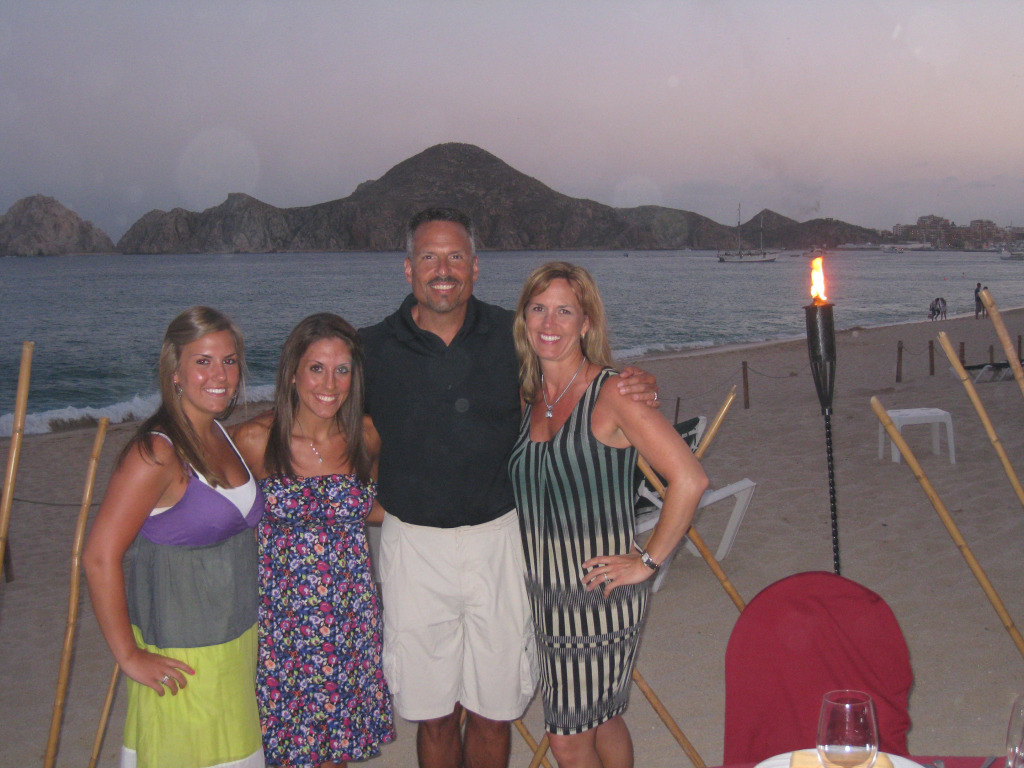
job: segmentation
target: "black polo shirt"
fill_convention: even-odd
[[[410,314],[416,298],[409,294],[398,311],[380,323],[360,331],[366,350],[366,408],[382,438],[379,474],[379,497],[384,509],[406,523],[442,528],[483,524],[514,509],[514,499],[507,465],[521,422],[517,361],[512,334],[513,312],[470,297],[464,325],[448,347],[439,336],[419,328]]]

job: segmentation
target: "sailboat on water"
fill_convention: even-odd
[[[733,263],[766,263],[776,261],[777,253],[770,253],[763,250],[763,211],[761,217],[760,249],[743,251],[742,247],[741,230],[741,220],[740,205],[738,205],[737,214],[737,251],[718,252],[718,262]]]

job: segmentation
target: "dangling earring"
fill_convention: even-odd
[[[182,389],[178,383],[174,381],[174,390],[178,400],[180,400],[182,395]]]

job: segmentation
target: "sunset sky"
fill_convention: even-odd
[[[1024,226],[1024,4],[1018,0],[961,2],[865,0],[670,2],[531,0],[480,2],[211,1],[49,2],[6,0],[0,6],[0,211],[33,192],[53,196],[118,239],[137,218],[151,209],[202,209],[222,202],[228,192],[240,190],[279,207],[300,206],[348,196],[358,184],[438,142],[474,143],[560,192],[622,207],[653,203],[690,210],[731,225],[741,202],[745,221],[764,206],[800,221],[824,215],[880,229],[933,213],[965,225],[975,217]]]

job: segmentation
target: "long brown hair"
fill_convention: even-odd
[[[240,376],[238,387],[224,411],[214,417],[219,420],[227,419],[235,407],[244,388],[245,367],[243,338],[237,326],[221,312],[205,306],[195,306],[183,312],[173,319],[165,332],[160,356],[158,378],[162,402],[156,412],[141,424],[136,433],[119,455],[118,465],[136,444],[146,458],[156,461],[152,443],[152,433],[159,432],[166,435],[183,463],[189,465],[213,486],[228,487],[227,479],[210,467],[198,434],[183,408],[174,381],[174,376],[180,366],[182,350],[185,346],[211,333],[226,331],[233,336]]]
[[[294,382],[301,359],[311,345],[319,340],[335,338],[342,341],[349,347],[352,357],[351,385],[348,395],[335,416],[336,424],[346,439],[347,447],[345,458],[361,481],[369,482],[372,460],[363,437],[363,352],[361,342],[355,329],[341,317],[330,313],[317,313],[304,319],[293,329],[282,348],[276,382],[274,418],[270,430],[264,458],[265,469],[272,474],[294,474],[291,435],[299,401]]]
[[[546,290],[555,279],[564,279],[570,285],[586,317],[590,322],[590,328],[582,338],[581,346],[584,357],[590,362],[600,366],[610,366],[612,361],[606,321],[602,301],[594,279],[584,268],[565,262],[551,262],[538,268],[527,278],[518,301],[513,329],[515,345],[520,363],[520,383],[524,399],[529,403],[535,403],[541,394],[541,371],[538,357],[529,342],[525,318],[527,306],[532,299]]]

